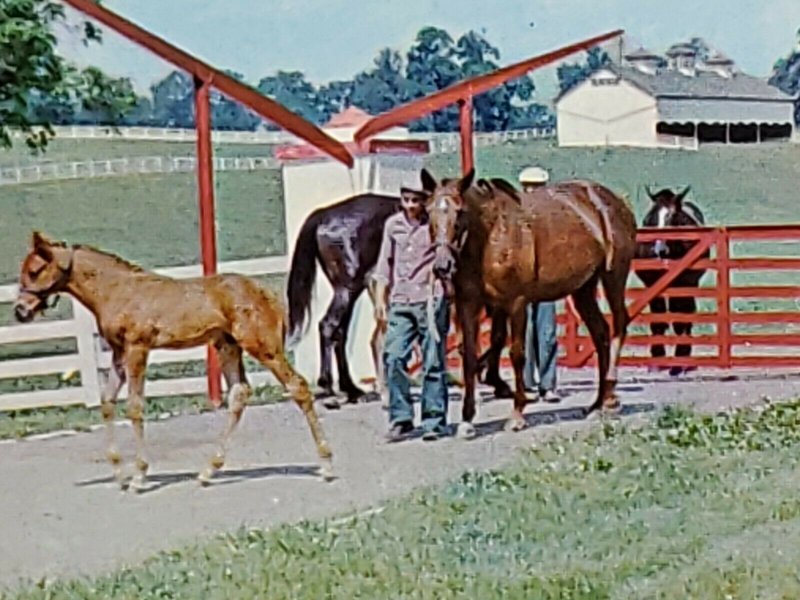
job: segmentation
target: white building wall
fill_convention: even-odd
[[[625,145],[650,147],[657,146],[656,123],[658,118],[657,105],[655,99],[635,86],[619,78],[609,71],[600,71],[591,78],[581,83],[560,99],[557,105],[558,124],[557,129],[559,146]]]

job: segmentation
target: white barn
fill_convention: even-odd
[[[560,146],[623,146],[696,148],[701,143],[756,143],[769,140],[791,140],[795,135],[794,112],[795,99],[760,78],[741,73],[729,58],[717,52],[700,61],[690,44],[676,44],[669,49],[665,58],[642,49],[625,55],[622,64],[613,64],[600,70],[556,99],[558,142]]]

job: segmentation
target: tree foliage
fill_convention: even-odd
[[[608,54],[599,47],[593,47],[587,51],[587,57],[585,62],[571,63],[567,63],[560,65],[557,69],[557,76],[561,94],[565,93],[586,79],[593,73],[611,62]]]
[[[795,47],[788,55],[777,60],[773,67],[772,73],[769,79],[769,83],[777,87],[786,93],[796,97],[800,96],[800,29],[797,30],[797,39]],[[795,122],[800,125],[800,98],[799,97],[795,105]]]
[[[0,0],[0,51],[14,47],[11,64],[0,57],[0,118],[6,125],[0,132],[10,144],[9,130],[14,128],[29,132],[29,145],[47,143],[32,126],[38,125],[47,133],[51,124],[101,124],[108,123],[185,128],[195,127],[192,77],[177,69],[150,87],[150,97],[137,97],[127,79],[111,79],[93,67],[79,72],[57,55],[52,29],[55,22],[63,20],[63,11],[56,4],[43,0]],[[501,65],[501,52],[479,33],[470,30],[455,40],[445,29],[428,26],[420,29],[406,53],[386,48],[380,50],[370,66],[347,80],[337,80],[316,87],[301,71],[279,71],[261,78],[256,86],[259,91],[311,122],[323,124],[334,114],[352,105],[372,114],[381,113],[409,101],[443,89],[459,81],[498,69]],[[475,128],[481,132],[521,127],[552,126],[555,119],[548,108],[534,102],[535,88],[532,78],[524,76],[474,98]],[[239,104],[214,91],[211,97],[212,126],[216,129],[253,130],[260,126],[274,127]],[[458,107],[452,106],[408,124],[414,131],[455,131],[459,125]],[[88,25],[83,34],[87,42],[99,40],[99,32]],[[17,17],[4,19],[13,8]],[[235,79],[244,80],[241,74],[229,72]]]
[[[11,147],[13,143],[13,132],[24,133],[26,144],[34,151],[43,149],[53,135],[52,124],[73,121],[81,112],[104,116],[112,120],[118,120],[137,103],[130,80],[111,78],[95,67],[79,69],[58,54],[54,30],[57,25],[66,23],[63,5],[47,0],[0,0],[0,147]],[[83,23],[82,38],[85,44],[101,42],[101,33],[90,22]]]

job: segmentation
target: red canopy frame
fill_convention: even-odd
[[[402,125],[458,102],[460,109],[460,123],[462,170],[465,174],[474,167],[473,142],[473,97],[556,61],[581,50],[585,50],[623,34],[624,30],[618,29],[514,64],[483,75],[459,82],[425,97],[406,103],[375,117],[362,126],[356,133],[354,137],[358,143],[389,128]]]
[[[93,0],[64,0],[67,4],[147,49],[193,76],[195,87],[195,115],[197,131],[197,168],[199,204],[200,238],[204,276],[215,274],[217,262],[216,251],[215,221],[210,106],[210,91],[212,87],[323,151],[350,168],[354,165],[354,158],[343,144],[328,135],[318,127],[290,111],[280,104],[262,95],[251,87],[240,82],[115,13],[99,5]],[[208,392],[211,402],[217,407],[221,401],[221,373],[213,348],[208,348]]]

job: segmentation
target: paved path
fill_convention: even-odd
[[[226,416],[224,412],[182,417],[145,424],[153,477],[159,488],[141,495],[120,492],[109,476],[110,470],[104,459],[104,433],[100,431],[50,439],[0,443],[0,586],[15,585],[20,578],[35,579],[102,573],[207,535],[245,525],[267,526],[298,519],[340,515],[378,505],[387,498],[426,484],[443,482],[470,468],[494,467],[514,458],[514,449],[527,447],[547,433],[586,425],[578,408],[591,402],[593,372],[579,371],[564,376],[561,389],[570,393],[559,406],[533,404],[527,412],[534,427],[515,435],[501,430],[510,409],[510,401],[486,401],[479,406],[479,438],[469,442],[448,438],[432,444],[416,440],[387,446],[381,439],[386,427],[385,414],[376,403],[330,412],[320,407],[323,424],[335,453],[336,482],[325,483],[314,474],[316,459],[313,443],[299,410],[292,404],[248,408],[233,442],[226,473],[213,487],[202,489],[192,479],[211,451]],[[633,370],[622,370],[621,396],[630,414],[668,402],[694,404],[705,411],[755,402],[765,395],[779,400],[800,395],[800,375],[731,381],[638,381]],[[132,453],[131,429],[119,429],[128,458]],[[452,414],[457,420],[461,403],[452,403]]]

